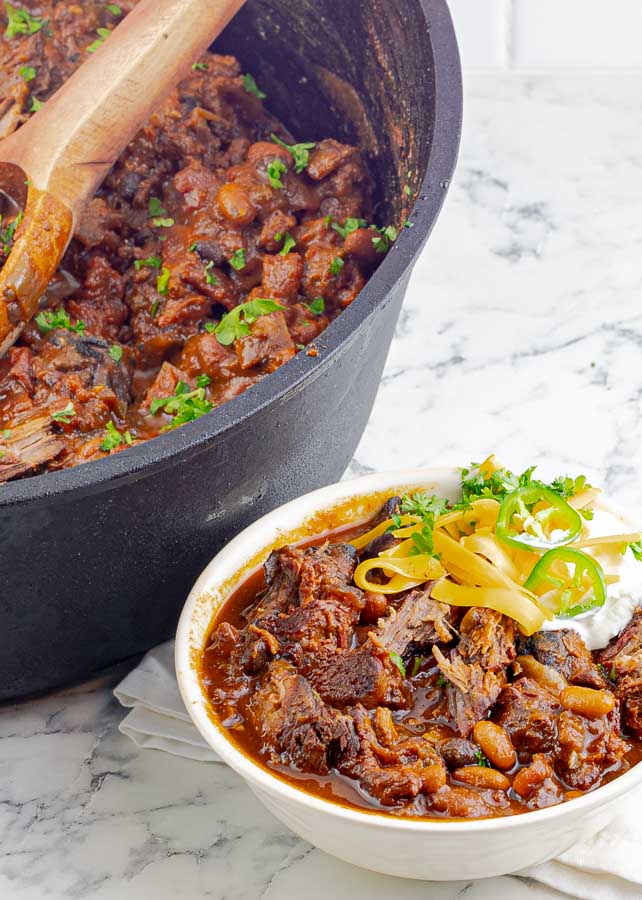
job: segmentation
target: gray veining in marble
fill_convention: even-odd
[[[372,418],[349,471],[353,474],[403,465],[465,462],[494,450],[513,468],[538,461],[547,471],[582,471],[606,484],[614,497],[630,505],[642,502],[641,462],[642,334],[642,219],[638,209],[642,191],[640,75],[494,75],[469,76],[465,110],[466,126],[459,168],[443,214],[414,275]],[[116,730],[122,713],[103,684],[0,710],[0,898],[10,900],[195,900],[202,897],[241,900],[351,900],[357,894],[376,900],[425,898],[483,900],[561,897],[525,879],[505,878],[476,883],[426,884],[388,879],[338,863],[291,835],[264,810],[234,774],[222,766],[181,760],[155,751],[139,751]]]

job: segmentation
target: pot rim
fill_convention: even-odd
[[[577,817],[610,803],[642,783],[642,762],[612,781],[578,797],[553,806],[504,817],[457,821],[404,818],[348,806],[322,799],[282,779],[244,754],[215,720],[196,670],[195,659],[203,647],[196,647],[195,624],[205,620],[207,610],[208,628],[214,614],[212,606],[219,607],[249,573],[242,566],[258,553],[267,551],[275,536],[286,536],[313,515],[353,499],[447,483],[460,474],[458,467],[433,466],[386,471],[351,479],[318,489],[295,499],[270,512],[242,531],[215,556],[198,578],[187,599],[178,624],[175,646],[175,666],[179,689],[186,709],[201,735],[226,763],[252,786],[279,800],[304,807],[311,812],[339,818],[371,827],[456,836],[465,832],[503,833],[508,829],[523,829],[544,822]],[[212,597],[214,582],[222,577],[224,586],[215,602]],[[626,516],[626,512],[610,504],[611,509]],[[216,576],[216,569],[223,566],[223,573]],[[242,573],[231,577],[226,572]]]
[[[386,304],[394,287],[410,269],[429,234],[441,208],[456,161],[459,145],[462,111],[462,84],[458,49],[451,17],[445,0],[419,0],[431,38],[432,62],[435,74],[434,121],[430,153],[415,205],[407,218],[414,227],[404,228],[380,265],[352,304],[335,319],[314,343],[319,351],[317,358],[303,352],[237,397],[223,404],[214,415],[208,415],[117,454],[56,472],[50,472],[3,484],[0,498],[0,512],[17,505],[67,494],[91,493],[109,487],[111,483],[128,477],[143,476],[152,470],[171,464],[177,456],[195,452],[290,392],[301,389],[326,369],[379,307]]]

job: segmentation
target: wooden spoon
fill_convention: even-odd
[[[38,302],[61,261],[83,209],[129,141],[243,4],[245,0],[141,0],[91,57],[64,84],[20,129],[0,142],[0,190],[24,210],[24,218],[16,233],[14,246],[0,274],[0,358],[5,353],[38,310]]]

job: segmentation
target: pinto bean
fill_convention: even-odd
[[[365,596],[366,600],[365,605],[361,613],[361,621],[365,624],[375,624],[379,618],[385,615],[388,609],[388,602],[385,596],[368,591]]]
[[[466,766],[456,769],[453,773],[453,777],[458,780],[475,787],[482,788],[507,791],[510,786],[510,780],[501,772],[495,769],[483,766]]]
[[[476,723],[473,733],[474,738],[487,758],[496,768],[504,770],[512,768],[516,761],[516,754],[509,734],[502,726],[490,721],[483,720]]]
[[[516,658],[515,663],[527,676],[535,681],[542,687],[557,696],[568,686],[568,682],[555,668],[543,664],[530,655],[521,655]]]
[[[571,686],[564,689],[559,697],[565,709],[582,716],[589,718],[599,718],[611,712],[615,707],[615,698],[612,692],[605,690],[598,690],[590,688],[577,686]]]
[[[217,204],[222,214],[231,222],[236,225],[248,225],[256,218],[257,211],[251,201],[247,192],[241,185],[231,182],[223,185],[219,190],[217,196]]]
[[[523,798],[528,799],[536,788],[548,778],[552,776],[553,772],[544,754],[536,753],[533,757],[530,765],[520,770],[515,776],[513,780],[513,790]]]

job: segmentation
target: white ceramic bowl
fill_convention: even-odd
[[[176,668],[180,690],[189,714],[207,742],[229,766],[239,773],[267,808],[298,835],[325,851],[350,863],[386,874],[428,880],[472,879],[509,873],[554,857],[607,826],[617,814],[619,801],[642,781],[642,764],[601,788],[564,804],[511,817],[458,822],[403,819],[341,806],[312,796],[279,779],[240,752],[213,719],[197,673],[197,664],[213,615],[238,584],[263,562],[273,548],[321,533],[332,522],[338,525],[372,516],[385,498],[403,490],[420,488],[454,498],[458,495],[459,469],[433,468],[404,470],[377,474],[320,489],[285,505],[257,521],[231,541],[209,564],[191,591],[179,622],[176,645]]]

